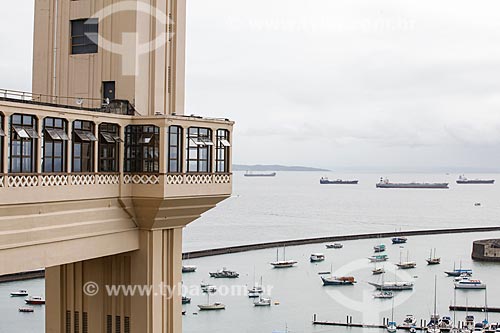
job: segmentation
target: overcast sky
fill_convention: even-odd
[[[226,117],[236,121],[234,162],[239,163],[277,163],[326,167],[334,169],[388,168],[394,170],[441,168],[460,169],[500,169],[500,3],[496,0],[467,1],[347,0],[188,0],[187,114]],[[0,88],[31,90],[31,65],[33,0],[18,0],[4,5],[4,10],[10,13],[0,21]]]

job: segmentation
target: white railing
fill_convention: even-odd
[[[124,177],[124,184],[145,185],[156,185],[160,183],[160,175],[158,174],[125,174]]]

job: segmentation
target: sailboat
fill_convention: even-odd
[[[428,265],[437,265],[441,263],[441,258],[436,257],[436,249],[434,249],[434,253],[431,248],[431,252],[428,259],[426,259]]]
[[[394,293],[391,291],[385,291],[383,285],[384,287],[384,279],[382,276],[382,282],[381,286],[380,291],[374,294],[374,298],[383,299],[391,299],[394,297]]]
[[[259,300],[258,300],[254,302],[254,306],[259,307],[271,306],[271,299],[269,298],[265,298],[261,296],[260,296]]]
[[[445,272],[448,276],[455,277],[459,277],[462,275],[472,276],[472,270],[470,269],[462,269],[462,262],[460,262],[460,268],[458,269],[457,270],[454,262],[454,266],[453,271],[445,271]]]
[[[262,277],[261,275],[260,281],[260,285],[255,283],[255,272],[254,274],[254,285],[252,288],[248,289],[248,297],[251,298],[255,298],[260,297],[260,294],[263,293],[263,286],[262,281]]]
[[[383,266],[379,268],[377,268],[377,264],[375,261],[375,266],[372,270],[373,275],[377,275],[384,274],[385,272],[385,270]]]
[[[407,261],[405,262],[402,261],[402,255],[400,251],[400,262],[397,264],[395,265],[400,269],[412,269],[416,267],[417,263],[414,261],[410,261],[409,258],[409,250],[407,253]]]
[[[440,319],[440,317],[437,313],[437,276],[435,276],[434,305],[434,311],[428,324],[427,331],[429,333],[440,333],[439,323]]]
[[[393,333],[397,331],[397,325],[395,321],[394,320],[394,299],[392,299],[392,305],[391,316],[391,320],[392,321],[388,322],[387,329],[388,332]]]
[[[286,260],[286,248],[284,245],[283,250],[283,260],[280,261],[279,258],[279,250],[277,247],[277,252],[276,254],[277,258],[275,262],[271,262],[270,264],[275,268],[289,268],[295,266],[297,263],[297,261],[293,260]]]
[[[210,293],[207,293],[207,304],[204,304],[198,305],[199,310],[202,311],[208,311],[225,310],[225,305],[219,302],[216,302],[211,304],[210,301]]]
[[[331,274],[329,277],[325,277],[321,276],[322,281],[324,286],[331,286],[329,285],[339,286],[354,285],[356,282],[355,278],[351,276],[346,276],[338,277],[333,275],[333,270],[331,267]]]

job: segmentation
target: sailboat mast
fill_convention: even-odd
[[[437,274],[435,277],[435,283],[434,300],[434,314],[436,317],[437,313]]]
[[[456,288],[454,288],[454,312],[453,327],[456,328]]]

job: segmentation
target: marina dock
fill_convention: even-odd
[[[353,316],[346,316],[346,322],[324,321],[318,320],[315,313],[313,316],[313,325],[326,326],[348,327],[363,328],[385,329],[387,326],[390,318],[383,318],[383,324],[377,324],[355,323],[353,321]],[[418,331],[422,331],[427,330],[426,326],[427,322],[424,320],[420,320],[420,326],[414,328]],[[398,326],[397,329],[410,331],[410,327],[404,326]]]
[[[498,307],[489,307],[485,308],[484,306],[450,306],[449,309],[450,311],[473,312],[483,312],[500,313],[500,308]]]

